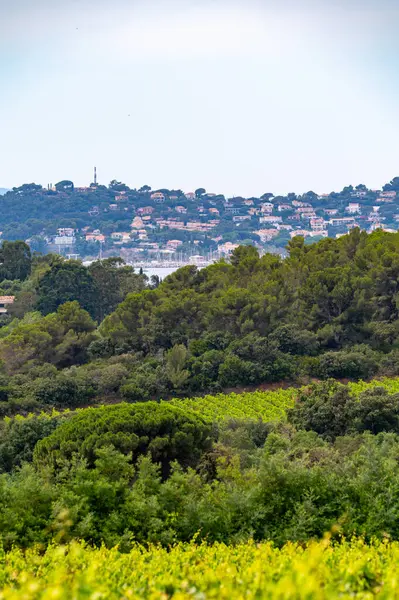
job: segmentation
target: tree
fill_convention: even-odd
[[[138,292],[144,289],[145,285],[145,278],[135,273],[133,268],[125,264],[123,259],[114,257],[103,260],[96,261],[88,267],[88,272],[92,277],[96,287],[95,316],[100,323],[104,317],[114,311],[120,302],[122,302],[126,295],[131,292]]]
[[[146,193],[151,191],[151,187],[147,185],[142,186],[139,190],[138,189],[139,193]]]
[[[161,282],[161,279],[159,275],[152,275],[150,278],[150,285],[152,289],[154,289],[158,288]]]
[[[39,235],[35,235],[31,237],[29,241],[29,245],[31,249],[31,251],[44,254],[46,252],[47,248],[47,240],[43,237]]]
[[[368,389],[357,398],[353,397],[348,387],[330,381],[324,384],[315,385],[300,392],[294,408],[288,411],[288,419],[299,429],[311,430],[332,441],[337,437],[355,433],[369,431],[375,435],[382,432],[399,432],[399,394],[391,395],[383,388]]]
[[[63,367],[84,362],[86,358],[86,351],[94,338],[95,323],[87,312],[81,308],[76,301],[65,303],[59,307],[57,313],[53,313],[44,317],[37,313],[29,313],[20,321],[13,322],[8,333],[0,342],[0,357],[7,372],[12,373],[27,367],[29,362],[33,360],[40,363],[52,363],[58,366]]]
[[[254,246],[248,245],[250,246],[240,246],[233,251],[230,259],[232,265],[236,267],[240,265],[244,265],[248,267],[252,268],[258,263],[259,259],[259,254],[257,250]]]
[[[201,198],[206,192],[205,188],[199,188],[195,190],[195,195],[197,199]]]
[[[55,187],[58,192],[73,192],[74,190],[74,185],[72,181],[68,180],[63,180],[54,185],[56,186]]]
[[[383,191],[399,191],[399,177],[394,177],[389,184],[386,184],[383,189],[385,190]]]
[[[109,189],[115,191],[129,191],[130,189],[127,185],[121,182],[116,180],[112,180],[109,185]]]
[[[97,290],[95,283],[91,274],[79,261],[64,261],[58,264],[53,265],[49,271],[45,274],[39,283],[37,290],[38,296],[37,308],[45,315],[56,311],[61,304],[71,301],[78,301],[81,307],[88,311],[94,317],[96,316]]]
[[[369,431],[375,435],[381,432],[399,432],[399,394],[389,394],[385,388],[381,387],[367,390],[360,395],[358,402],[353,403],[352,414],[355,429],[359,432]]]
[[[180,345],[176,345],[167,353],[166,360],[166,369],[167,375],[174,389],[177,391],[181,390],[185,382],[186,382],[190,375],[189,371],[185,369],[187,358],[187,348],[181,344]]]
[[[150,454],[154,461],[161,464],[164,477],[169,474],[171,461],[178,460],[183,467],[195,466],[202,455],[211,445],[211,427],[200,416],[185,409],[165,403],[146,402],[131,405],[123,404],[82,410],[55,430],[52,435],[43,440],[35,447],[34,460],[37,466],[58,470],[75,456],[86,460],[89,468],[94,468],[98,449],[111,446],[128,456],[133,464],[142,455]]]
[[[0,421],[0,472],[10,472],[17,467],[21,466],[23,462],[31,462],[34,448],[38,441],[47,437],[68,417],[59,415],[54,417],[45,415],[40,416],[31,416],[25,419],[21,417]]]
[[[308,201],[311,202],[315,202],[318,198],[317,194],[316,193],[312,191],[308,191],[308,192],[304,194],[304,198]]]
[[[30,183],[32,184],[23,184],[22,186],[18,187],[14,187],[12,188],[14,193],[21,194],[25,194],[36,193],[42,191],[42,186],[34,183]]]
[[[288,417],[291,423],[299,429],[311,430],[330,440],[334,440],[336,437],[345,435],[351,427],[350,416],[352,409],[353,400],[347,387],[341,386],[331,381],[324,384],[315,385],[300,392],[296,401],[295,407],[288,411]]]
[[[3,279],[18,280],[23,281],[30,275],[32,262],[31,250],[25,242],[21,241],[10,242],[8,241],[4,241],[0,249],[0,278]]]

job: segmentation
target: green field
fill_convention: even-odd
[[[228,419],[251,419],[269,421],[280,420],[284,418],[287,410],[294,405],[294,400],[299,391],[296,387],[271,391],[257,391],[251,392],[211,395],[182,399],[171,399],[171,403],[197,412],[210,421],[222,421]],[[390,393],[399,393],[399,378],[383,378],[369,382],[362,381],[348,384],[351,391],[356,396],[368,389],[376,387],[384,387]]]
[[[213,599],[227,600],[236,599],[309,599],[356,598],[399,598],[399,580],[397,569],[399,558],[399,543],[377,543],[367,546],[360,539],[334,546],[326,540],[303,547],[289,543],[280,550],[267,543],[257,545],[250,543],[235,546],[182,544],[168,550],[157,547],[144,548],[136,547],[128,555],[103,548],[94,550],[75,543],[68,547],[49,547],[44,554],[30,550],[25,553],[15,550],[2,556],[0,568],[0,599],[9,600],[18,599],[23,600],[144,599],[154,600]]]
[[[286,409],[292,407],[294,402],[294,397],[297,392],[294,388],[283,390],[246,392],[239,394],[234,393],[230,394],[207,395],[203,397],[199,397],[183,399],[174,399],[170,401],[172,404],[192,410],[200,414],[209,421],[221,421],[227,419],[261,419],[265,421],[279,420],[284,418]]]

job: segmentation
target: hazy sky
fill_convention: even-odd
[[[399,109],[399,37],[399,0],[389,0],[59,0],[0,0],[0,188],[33,181],[45,184],[67,178],[82,186],[91,182],[93,166],[97,165],[100,182],[107,184],[115,177],[133,187],[147,185],[192,190],[203,185],[208,191],[248,196],[272,193],[337,190],[350,183],[378,187],[399,173]]]

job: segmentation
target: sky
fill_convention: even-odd
[[[136,188],[145,185],[190,191],[203,186],[208,192],[247,196],[310,191],[325,193],[362,183],[376,189],[399,174],[399,112],[399,37],[399,4],[398,0],[143,0],[0,0],[0,187],[13,187],[29,181],[45,185],[69,178],[77,185],[89,185],[96,164],[100,184],[116,179]]]

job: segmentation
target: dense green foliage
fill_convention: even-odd
[[[110,396],[122,398],[130,402],[238,388],[282,381],[305,382],[312,378],[369,379],[375,375],[399,375],[399,321],[397,297],[399,293],[399,235],[378,231],[370,235],[355,230],[338,240],[329,239],[307,246],[300,237],[290,241],[288,259],[266,254],[261,259],[253,247],[240,247],[233,253],[230,264],[222,261],[199,271],[194,267],[184,267],[168,277],[157,288],[146,287],[145,278],[117,259],[98,261],[87,267],[76,261],[68,261],[52,255],[30,259],[31,274],[23,281],[2,281],[3,293],[16,293],[16,300],[0,329],[0,404],[0,413],[10,414],[35,408],[84,406]],[[6,245],[8,269],[19,269],[20,243]],[[61,316],[68,306],[74,306],[82,322],[72,325]]]
[[[33,257],[31,274],[25,282],[3,282],[3,291],[10,294],[15,287],[16,301],[0,332],[1,384],[9,407],[1,406],[4,415],[30,408],[84,406],[110,396],[122,398],[130,402],[211,392],[283,381],[303,383],[312,379],[370,379],[374,375],[399,375],[399,319],[397,298],[399,294],[399,235],[378,231],[370,235],[355,230],[338,240],[328,239],[307,247],[300,237],[289,243],[289,257],[283,260],[273,255],[259,256],[253,247],[240,247],[234,252],[230,263],[222,261],[199,271],[194,267],[183,267],[155,288],[145,287],[145,279],[116,259],[95,262],[87,268],[77,261],[66,261],[56,257]],[[69,302],[79,302],[83,323],[77,328],[59,323],[64,306],[70,306]],[[57,368],[51,386],[40,385],[40,369],[48,372],[52,364]],[[82,317],[86,309],[93,320]]]
[[[149,454],[155,462],[162,466],[162,473],[166,476],[170,469],[170,461],[177,460],[185,467],[196,465],[203,452],[210,448],[211,442],[210,438],[211,428],[202,418],[188,410],[169,404],[159,404],[150,402],[145,404],[120,404],[115,406],[85,409],[56,429],[54,433],[39,443],[35,451],[35,462],[41,466],[49,466],[56,469],[77,457],[85,459],[88,467],[94,466],[98,450],[105,447],[111,447],[125,455],[134,463],[139,456]]]
[[[0,458],[3,473],[0,477],[0,536],[7,549],[14,543],[24,547],[57,539],[64,541],[79,538],[95,544],[119,545],[123,551],[129,550],[133,542],[169,544],[196,538],[228,543],[252,539],[259,541],[269,539],[280,545],[290,540],[302,542],[331,530],[338,536],[364,535],[367,539],[387,537],[399,539],[397,514],[399,435],[397,396],[376,385],[358,385],[359,390],[329,382],[302,389],[238,395],[209,397],[173,402],[124,404],[80,410],[75,414],[10,419],[4,422]],[[297,401],[285,418],[281,400],[291,407],[294,395]],[[268,422],[259,418],[263,410],[267,418],[282,419]],[[204,417],[198,415],[201,401],[204,405]],[[397,381],[385,385],[399,386]],[[220,420],[223,409],[225,420]]]
[[[374,543],[368,546],[360,539],[338,545],[326,541],[306,545],[288,544],[279,550],[269,543],[228,546],[223,544],[207,545],[186,544],[176,546],[168,550],[153,546],[149,548],[134,547],[129,554],[120,554],[118,550],[92,549],[82,544],[48,548],[44,555],[37,551],[30,551],[24,555],[18,550],[5,554],[0,567],[0,579],[3,589],[0,593],[2,600],[30,600],[53,598],[61,600],[95,598],[143,600],[208,598],[222,600],[261,600],[265,599],[332,600],[339,597],[366,600],[371,598],[392,599],[398,597],[397,565],[399,558],[398,543]]]
[[[47,437],[63,422],[70,416],[66,413],[60,414],[55,413],[52,415],[43,414],[39,416],[32,415],[27,418],[17,417],[13,419],[5,419],[0,422],[0,472],[11,472],[17,467],[21,467],[24,462],[31,462],[33,457],[33,452],[37,442]]]
[[[353,394],[349,388],[333,384],[316,386],[309,390],[302,390],[293,409],[288,412],[291,421],[297,428],[314,431],[326,438],[331,439],[352,433],[369,431],[375,434],[385,431],[399,432],[399,394],[390,395],[385,388],[372,387],[364,391],[357,397]]]
[[[355,230],[349,236],[305,247],[302,239],[293,239],[286,261],[270,255],[260,258],[254,249],[240,247],[229,262],[221,262],[199,272],[194,266],[180,269],[155,288],[140,289],[146,281],[118,261],[99,262],[89,267],[51,257],[31,259],[31,271],[23,282],[3,282],[3,290],[17,289],[16,311],[0,329],[0,415],[11,416],[0,423],[0,539],[5,549],[77,540],[133,552],[137,543],[168,545],[195,540],[230,544],[270,540],[280,547],[290,541],[304,543],[330,532],[337,540],[360,535],[368,541],[386,538],[399,541],[399,378],[399,236],[377,232],[370,237]],[[394,376],[364,383],[375,374]],[[276,384],[274,392],[259,384]],[[12,417],[17,411],[30,417]]]

